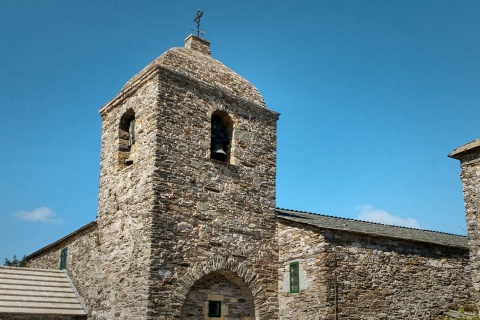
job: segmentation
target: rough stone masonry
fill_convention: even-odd
[[[467,215],[469,243],[465,237],[429,231],[396,227],[275,208],[276,150],[276,123],[280,115],[266,108],[263,98],[254,86],[211,56],[210,44],[202,38],[188,36],[184,47],[168,50],[131,79],[111,101],[101,108],[102,126],[98,217],[95,221],[60,240],[28,256],[30,267],[56,269],[61,259],[88,311],[88,319],[146,319],[150,320],[185,319],[265,320],[270,319],[366,319],[435,319],[446,311],[478,302],[479,274],[478,234],[479,208],[479,142],[453,152],[451,156],[461,160]]]

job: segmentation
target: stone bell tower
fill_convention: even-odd
[[[100,236],[98,241],[103,257],[105,280],[111,285],[99,293],[99,299],[109,301],[109,306],[97,314],[118,319],[278,319],[277,276],[278,253],[275,230],[276,125],[278,114],[266,108],[263,98],[254,86],[211,56],[210,43],[191,34],[186,40],[184,48],[174,48],[167,51],[127,82],[118,95],[100,110],[102,117],[102,143],[98,222]]]
[[[478,296],[480,292],[480,138],[456,149],[448,155],[450,157],[460,161],[461,170],[460,177],[462,182],[465,208],[465,214],[467,226],[467,235],[470,252],[469,265],[471,270],[472,282],[477,294],[477,308],[480,308],[480,300]]]

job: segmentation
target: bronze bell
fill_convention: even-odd
[[[218,140],[214,141],[215,143],[212,154],[212,158],[217,160],[226,161],[227,159],[227,154],[223,148],[223,144],[222,141],[217,139]]]
[[[216,154],[220,156],[225,157],[227,156],[226,152],[222,149],[224,148],[220,148],[214,152]]]
[[[132,153],[130,153],[128,158],[124,160],[125,165],[130,165],[134,163],[132,162],[134,162]]]

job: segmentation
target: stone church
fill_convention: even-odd
[[[475,141],[457,149],[449,155],[461,161],[469,237],[416,229],[398,227],[276,208],[276,126],[279,114],[267,108],[261,94],[253,85],[211,56],[210,43],[191,34],[185,41],[185,47],[168,50],[128,81],[116,96],[100,109],[102,124],[98,215],[95,221],[28,256],[29,278],[33,282],[42,270],[63,270],[84,311],[72,316],[56,307],[49,297],[42,301],[31,296],[17,300],[14,308],[8,285],[2,286],[2,273],[0,269],[0,319],[123,319],[127,320],[208,319],[242,320],[267,319],[369,319],[436,319],[449,310],[465,307],[476,308],[480,280],[478,271],[480,262],[478,225],[480,220],[480,141]],[[35,291],[34,286],[28,287],[19,276],[17,291]],[[21,309],[26,302],[30,303],[30,309]]]

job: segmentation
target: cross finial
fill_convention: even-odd
[[[201,33],[203,35],[205,34],[204,30],[200,30],[200,21],[203,15],[203,13],[199,8],[197,11],[196,17],[194,19],[197,25],[197,35],[199,38]]]

